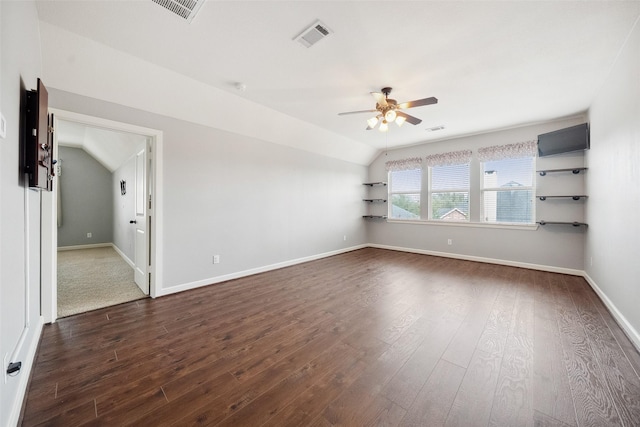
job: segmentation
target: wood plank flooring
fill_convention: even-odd
[[[193,425],[254,426],[640,426],[640,356],[585,281],[579,277],[369,248],[158,299],[137,301],[68,318],[44,327],[21,419],[22,426],[188,426]]]

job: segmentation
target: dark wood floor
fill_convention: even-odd
[[[143,300],[80,315],[45,326],[24,407],[22,425],[187,426],[191,425],[346,426],[384,425],[423,426],[455,425],[462,426],[640,426],[640,357],[583,278],[508,267],[375,249],[362,250],[154,300]]]

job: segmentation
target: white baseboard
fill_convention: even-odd
[[[59,247],[56,249],[59,251],[66,251],[75,250],[88,249],[106,247],[113,246],[113,244],[111,243],[98,243],[96,244],[78,245]]]
[[[365,244],[355,246],[301,258],[255,268],[225,275],[206,279],[165,288],[159,290],[158,296],[162,296],[180,292],[235,279],[253,275],[311,261],[353,251],[370,246]]]
[[[133,261],[124,254],[124,252],[119,249],[115,244],[111,243],[97,243],[99,244],[78,245],[72,246],[58,247],[57,250],[60,251],[65,251],[78,250],[98,248],[108,247],[112,247],[122,258],[125,262],[133,268],[135,268]]]
[[[28,351],[19,373],[20,377],[16,394],[12,404],[8,420],[8,426],[17,426],[26,392],[39,343],[42,332],[42,328],[44,324],[44,318],[40,316],[36,325]]]
[[[593,279],[584,271],[583,276],[607,308],[621,328],[633,344],[636,349],[640,352],[640,333],[630,324],[626,318],[618,309],[615,305],[599,287]]]
[[[558,267],[505,260],[458,254],[434,251],[401,247],[375,244],[369,244],[368,247],[421,254],[457,259],[471,261],[494,264],[544,271],[564,274],[578,276],[583,276],[584,272],[580,270]]]
[[[131,268],[135,269],[135,265],[133,261],[124,254],[124,252],[119,249],[115,244],[111,244],[113,248],[121,257]]]

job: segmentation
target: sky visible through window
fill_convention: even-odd
[[[515,159],[509,159],[484,162],[484,171],[497,171],[497,187],[501,187],[509,183],[514,182],[526,186],[533,186],[533,158],[519,158]]]

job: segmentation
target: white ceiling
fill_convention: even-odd
[[[110,171],[114,172],[128,160],[145,147],[146,137],[139,135],[94,127],[83,124],[67,121],[59,120],[55,129],[59,145],[83,149]]]
[[[376,150],[556,119],[584,113],[599,90],[640,13],[640,1],[267,1],[206,1],[191,25],[149,0],[71,1],[50,0],[38,2],[39,20],[212,86],[376,149]],[[370,114],[338,116],[339,112],[371,109],[376,105],[369,93],[385,86],[394,87],[392,97],[401,102],[432,96],[439,98],[439,104],[406,110],[424,121],[418,126],[390,127],[388,134],[364,130]],[[292,39],[318,18],[334,32],[307,50]],[[247,90],[240,92],[234,87],[237,82],[245,83]],[[430,133],[426,129],[442,125],[446,129]]]

